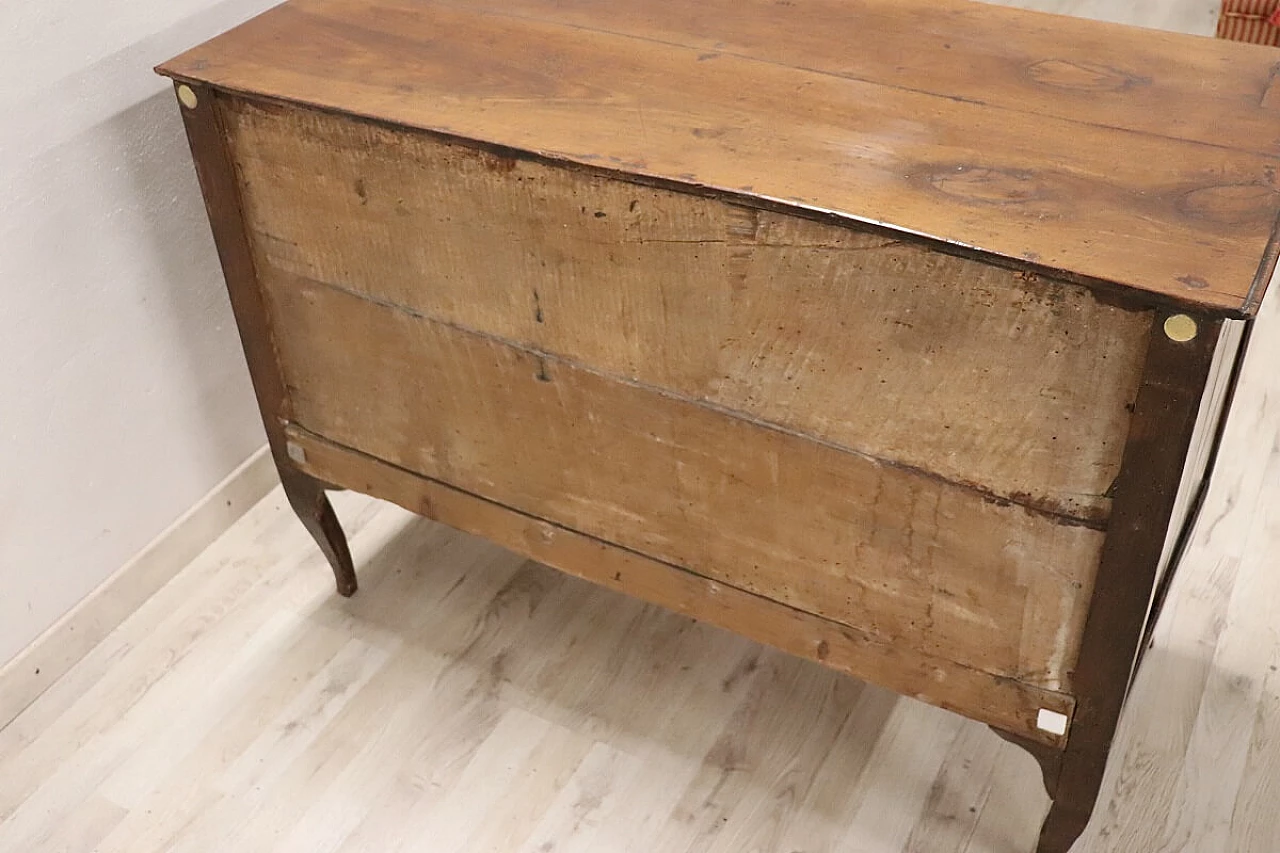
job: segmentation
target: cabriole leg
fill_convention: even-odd
[[[182,115],[220,259],[267,436],[289,503],[324,553],[334,571],[339,594],[350,597],[357,587],[351,555],[342,529],[325,493],[325,485],[292,466],[283,434],[283,423],[289,418],[286,389],[272,344],[267,311],[263,301],[263,290],[257,277],[253,252],[243,216],[238,179],[218,105],[218,94],[208,87],[175,82],[175,92],[182,109]]]
[[[1068,853],[1075,841],[1081,836],[1089,821],[1092,805],[1082,810],[1078,804],[1055,799],[1042,826],[1036,853]]]
[[[1106,762],[1106,745],[1101,756],[1083,757],[1078,752],[1089,747],[1069,743],[1065,751],[992,727],[993,731],[1001,737],[1025,750],[1035,758],[1041,767],[1044,785],[1052,803],[1042,827],[1036,853],[1067,853],[1086,828],[1097,799]]]
[[[280,475],[284,490],[290,504],[329,562],[334,572],[338,593],[348,598],[357,591],[357,582],[352,559],[344,532],[326,494],[324,485],[308,475],[291,468],[280,466]]]

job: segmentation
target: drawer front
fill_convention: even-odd
[[[232,101],[225,116],[294,420],[316,434],[507,506],[866,632],[977,669],[1052,690],[1068,690],[1142,360],[1150,316],[1100,302],[1085,288],[1030,277],[868,233],[490,154],[340,117]]]

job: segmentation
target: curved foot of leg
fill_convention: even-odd
[[[991,730],[1000,737],[1029,753],[1039,763],[1042,773],[1042,779],[1046,792],[1052,800],[1057,794],[1058,782],[1062,767],[1062,751],[1036,742],[1022,736],[1003,731],[991,725]]]
[[[338,593],[346,598],[353,595],[358,587],[352,559],[344,532],[326,495],[324,485],[310,476],[294,470],[281,468],[280,474],[285,493],[290,504],[329,562],[334,572]]]
[[[1090,815],[1088,811],[1082,812],[1074,805],[1055,801],[1051,807],[1042,827],[1036,853],[1067,853],[1086,828]]]
[[[1087,826],[1097,792],[1097,785],[1093,783],[1098,774],[1069,775],[1064,786],[1062,777],[1064,768],[1064,751],[991,727],[996,734],[1031,754],[1040,765],[1046,791],[1053,802],[1042,826],[1036,853],[1067,853]]]

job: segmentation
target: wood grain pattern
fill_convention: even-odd
[[[1146,345],[1151,314],[1098,302],[1086,289],[927,250],[871,233],[491,155],[416,134],[310,111],[272,109],[232,100],[226,120],[243,182],[246,221],[254,233],[258,264],[328,283],[431,317],[552,353],[607,373],[676,391],[885,461],[923,470],[1011,501],[1101,526],[1106,520]]]
[[[331,288],[267,269],[263,275],[271,312],[282,333],[276,344],[298,424],[346,446],[515,508],[921,651],[1050,689],[1065,688],[1104,534],[752,422],[640,384],[619,381],[544,354],[428,320]]]
[[[855,630],[720,583],[530,515],[525,514],[335,444],[292,425],[287,434],[307,455],[301,468],[316,477],[388,500],[422,515],[485,538],[531,559],[683,614],[688,615],[918,699],[1019,734],[1046,745],[1060,747],[1065,740],[1035,727],[1040,707],[1071,715],[1074,705],[1070,697],[955,664],[952,660]]]
[[[1153,37],[1141,51],[1142,69],[1125,71],[1137,35],[1101,24],[1069,24],[1075,39],[1052,31],[1056,21],[995,7],[910,5],[905,13],[863,0],[834,15],[828,3],[799,2],[755,17],[709,8],[706,16],[675,10],[677,0],[649,0],[638,13],[579,4],[564,12],[533,0],[511,11],[422,0],[294,0],[161,67],[168,74],[232,90],[305,103],[517,149],[560,160],[883,225],[1102,283],[1113,283],[1235,317],[1254,313],[1275,259],[1271,233],[1279,210],[1273,130],[1257,100],[1232,91],[1260,86],[1270,75],[1257,48],[1172,36]],[[928,59],[883,64],[893,52],[849,47],[881,37],[868,21],[906,32],[927,13],[933,16],[927,30],[957,51],[912,51]],[[1203,120],[1160,118],[1185,99],[1204,107]],[[764,47],[782,31],[808,61]],[[1203,68],[1230,84],[1218,94],[1205,94]],[[995,93],[991,105],[973,97],[972,87]]]

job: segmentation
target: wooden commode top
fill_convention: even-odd
[[[1268,49],[953,0],[647,0],[643,2],[523,0],[294,0],[161,66],[162,73],[243,93],[303,103],[605,169],[770,201],[899,229],[1237,316],[1254,312],[1274,261],[1272,226],[1280,209],[1275,172],[1280,163],[1280,99],[1271,90],[1277,56]]]

